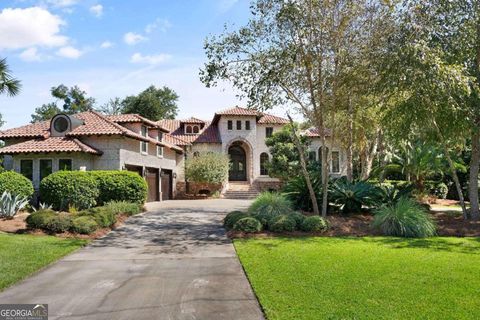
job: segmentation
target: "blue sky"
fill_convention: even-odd
[[[221,33],[224,24],[243,25],[249,18],[249,2],[245,0],[158,0],[154,1],[140,0],[2,0],[0,4],[0,57],[6,57],[14,75],[22,81],[23,87],[21,94],[15,98],[0,97],[0,110],[6,123],[3,128],[15,127],[30,122],[30,115],[36,107],[52,101],[49,91],[51,87],[62,83],[69,86],[78,85],[97,100],[99,106],[110,98],[136,94],[150,85],[172,87],[179,95],[179,118],[194,116],[207,119],[217,110],[244,103],[236,99],[235,93],[228,83],[218,88],[207,88],[199,81],[198,72],[204,61],[203,43],[207,35]],[[282,115],[281,111],[275,110],[271,113]]]

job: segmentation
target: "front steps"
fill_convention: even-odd
[[[223,195],[224,198],[229,199],[253,199],[261,192],[254,186],[247,182],[229,182],[229,183],[228,187],[226,191]]]

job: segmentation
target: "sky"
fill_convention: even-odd
[[[236,93],[229,83],[224,83],[216,88],[206,88],[199,80],[199,70],[206,61],[203,46],[206,36],[222,33],[225,23],[234,29],[246,23],[250,17],[249,0],[47,0],[0,0],[0,57],[7,58],[12,74],[22,82],[21,94],[15,97],[0,96],[0,111],[6,123],[2,129],[19,126],[28,123],[35,108],[54,101],[50,94],[50,88],[62,84],[69,86],[77,85],[95,99],[99,107],[111,98],[137,94],[152,84],[158,87],[167,86],[176,91],[179,96],[179,118],[196,117],[209,120],[216,111],[237,105],[244,106],[247,102],[236,99]],[[283,110],[272,110],[273,115],[284,115]]]

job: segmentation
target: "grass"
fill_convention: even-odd
[[[88,241],[75,239],[63,239],[50,236],[16,235],[0,233],[0,291],[20,280],[25,278],[36,271],[86,244]]]
[[[307,238],[240,239],[234,241],[237,252],[268,319],[454,319],[480,319],[480,238],[447,238],[405,239],[384,237],[342,238],[311,237]]]

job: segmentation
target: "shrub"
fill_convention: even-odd
[[[249,233],[258,232],[262,230],[262,224],[256,219],[252,217],[245,217],[243,218],[238,220],[233,226],[233,230],[238,231],[246,232]]]
[[[99,227],[106,228],[111,226],[116,223],[117,219],[116,218],[116,214],[112,211],[110,210],[106,207],[98,207],[86,210],[85,210],[78,213],[78,216],[89,216],[94,218]]]
[[[272,192],[264,192],[259,195],[251,205],[248,210],[251,215],[261,222],[264,226],[268,224],[269,220],[279,215],[289,214],[293,212],[292,207],[292,203],[284,196],[278,193]]]
[[[269,221],[268,226],[269,230],[275,232],[294,231],[296,228],[296,221],[289,215],[280,215],[273,218]]]
[[[396,204],[384,206],[376,211],[373,223],[373,227],[381,230],[385,235],[405,237],[428,237],[436,235],[436,227],[433,221],[427,212],[422,209],[415,201],[407,198],[401,198]]]
[[[287,181],[285,185],[282,190],[283,194],[292,202],[293,206],[296,210],[301,210],[309,212],[313,212],[313,206],[308,188],[306,182],[305,178],[302,176],[297,176]],[[318,206],[321,207],[322,199],[322,189],[321,176],[318,174],[311,174],[310,176],[313,188],[315,193]]]
[[[77,233],[84,234],[89,234],[93,232],[98,228],[98,224],[92,216],[80,216],[75,218],[74,218],[72,222],[72,231]]]
[[[52,205],[54,209],[61,210],[65,210],[73,206],[79,210],[89,208],[96,205],[99,194],[98,186],[96,180],[89,172],[75,171],[58,171],[48,176],[41,181],[40,188],[40,196],[43,201]]]
[[[208,153],[201,153],[197,156],[193,156],[188,158],[185,163],[185,172],[186,180],[190,182],[220,184],[224,183],[228,179],[229,159],[227,155],[220,153],[206,152]]]
[[[44,210],[39,210],[29,215],[26,220],[27,226],[32,229],[44,229],[46,225],[46,221],[52,217],[53,217],[57,214],[52,210],[48,209]]]
[[[392,205],[398,202],[399,199],[403,197],[411,197],[412,192],[414,188],[410,187],[401,189],[396,188],[394,185],[388,184],[382,184],[378,189],[378,193],[377,197],[376,204],[379,207],[383,205]]]
[[[228,213],[224,219],[224,226],[227,230],[232,229],[236,222],[241,219],[244,218],[249,217],[249,214],[246,213],[241,211],[233,211],[229,213]]]
[[[448,187],[445,183],[441,182],[428,182],[427,181],[426,186],[429,190],[429,194],[435,196],[440,199],[446,199],[448,192],[449,188]]]
[[[111,201],[106,204],[105,207],[112,212],[117,215],[120,214],[125,214],[129,216],[131,216],[140,213],[142,210],[142,205],[138,203],[134,203],[123,201]]]
[[[56,233],[60,233],[65,232],[71,229],[72,225],[72,219],[71,215],[64,213],[60,213],[52,215],[51,215],[46,218],[45,217],[44,224],[41,229],[48,232]]]
[[[327,230],[328,228],[328,224],[326,220],[321,217],[317,216],[310,216],[305,218],[301,226],[301,230],[302,230],[306,232],[323,232]]]
[[[361,181],[353,183],[348,181],[346,178],[339,178],[332,186],[332,192],[331,199],[335,204],[340,205],[344,214],[357,213],[361,211],[362,205],[369,206],[374,205],[378,196],[378,189],[374,185],[367,182]]]
[[[5,171],[0,173],[0,194],[2,194],[6,191],[11,193],[12,195],[16,195],[30,199],[34,193],[34,189],[31,181],[22,175],[18,173],[11,171]]]
[[[299,229],[306,217],[306,216],[301,213],[297,212],[294,212],[290,214],[289,213],[288,217],[294,220],[296,224],[296,228]]]
[[[111,201],[124,201],[144,204],[147,198],[147,182],[137,173],[129,171],[89,171],[88,174],[92,175],[98,183],[99,195],[97,201],[101,205]]]

